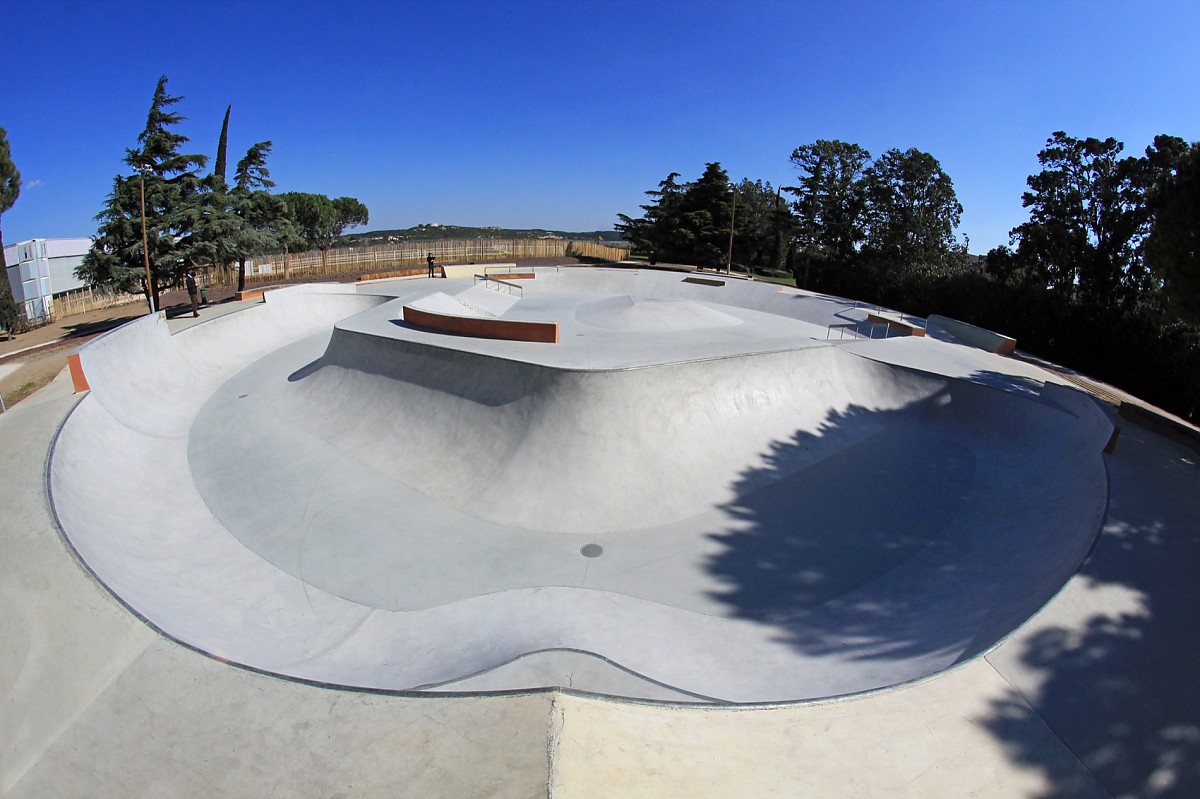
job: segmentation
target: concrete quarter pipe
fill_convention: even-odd
[[[468,280],[402,281],[354,288],[313,285],[269,293],[265,304],[169,336],[163,321],[147,317],[98,340],[79,352],[91,391],[72,412],[53,447],[48,477],[58,524],[83,562],[126,605],[165,634],[223,660],[302,680],[386,691],[496,691],[563,685],[597,693],[685,702],[785,702],[861,693],[928,676],[987,651],[1052,597],[1085,557],[1103,519],[1107,482],[1101,451],[1113,427],[1094,401],[1072,389],[1033,380],[1010,360],[931,338],[830,336],[836,325],[867,331],[866,312],[848,301],[741,281],[687,282],[684,275],[634,270],[539,269],[514,297]],[[557,326],[558,344],[452,335],[405,322],[404,307],[471,319]]]

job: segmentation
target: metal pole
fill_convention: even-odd
[[[734,237],[734,230],[736,215],[736,187],[732,193],[733,198],[731,214],[731,221],[727,262],[727,274],[731,274],[732,257],[732,253]]]
[[[151,274],[148,253],[148,243],[145,206],[144,175],[144,167],[139,167],[139,174],[141,203],[141,219],[143,239],[143,251],[146,276],[146,287],[150,305],[151,313],[156,313],[157,311],[154,293],[151,278]]]

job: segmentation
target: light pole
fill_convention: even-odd
[[[736,214],[736,200],[737,198],[736,187],[733,187],[732,194],[732,205],[730,229],[729,242],[727,258],[727,274],[731,274],[732,260],[732,254],[734,239],[734,233]]]
[[[152,314],[157,312],[155,297],[151,280],[151,274],[148,253],[148,242],[145,205],[145,191],[144,180],[146,172],[150,169],[146,164],[138,167],[140,190],[140,203],[144,264],[146,276],[146,288]]]

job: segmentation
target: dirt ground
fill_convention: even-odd
[[[11,407],[53,380],[67,365],[67,355],[86,342],[116,327],[146,314],[148,309],[145,304],[139,302],[90,312],[74,316],[18,334],[8,340],[0,338],[0,394],[6,407]],[[169,316],[185,310],[186,293],[169,291],[162,296],[162,306]]]

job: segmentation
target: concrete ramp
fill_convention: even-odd
[[[1101,452],[1112,426],[1093,401],[1068,387],[999,381],[922,343],[859,342],[854,350],[782,337],[810,327],[782,319],[776,335],[761,311],[688,297],[649,298],[624,276],[600,287],[540,276],[529,313],[567,320],[568,343],[486,342],[413,330],[388,321],[416,295],[394,299],[312,289],[268,296],[266,305],[172,335],[154,318],[127,325],[80,354],[93,390],[67,419],[52,453],[49,487],[58,521],[84,563],[125,603],[160,631],[223,659],[303,680],[393,691],[479,691],[570,683],[576,689],[673,701],[776,702],[845,695],[919,679],[984,652],[1047,602],[1085,557],[1104,514],[1106,478]],[[763,285],[748,306],[798,301]],[[604,346],[604,368],[586,368],[590,337]],[[615,363],[624,336],[640,354],[624,369]]]

